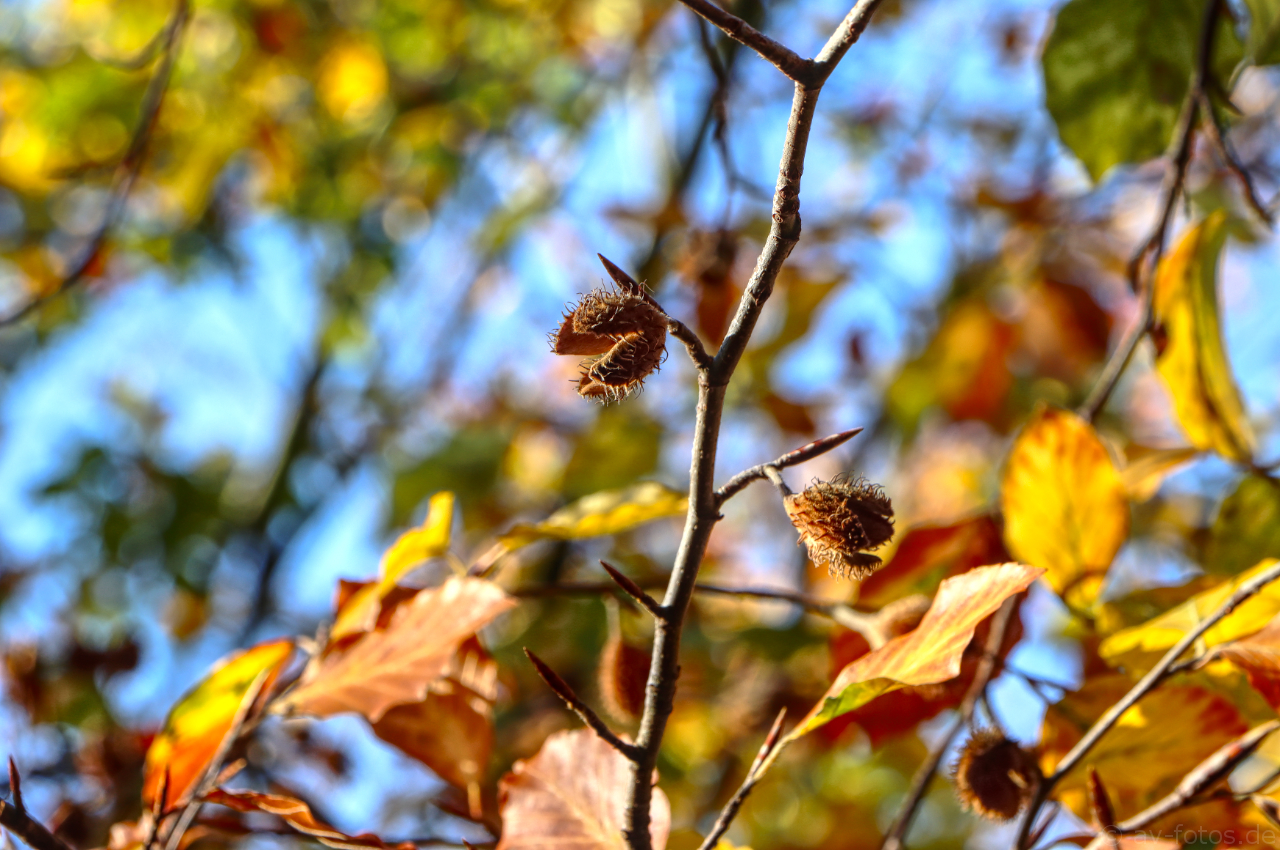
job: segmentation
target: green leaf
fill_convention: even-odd
[[[1280,481],[1265,476],[1250,475],[1243,478],[1237,487],[1222,503],[1212,528],[1212,535],[1206,550],[1203,565],[1211,574],[1236,575],[1264,558],[1280,557]]]
[[[621,490],[599,492],[583,498],[557,511],[541,523],[533,524],[518,524],[500,537],[499,541],[510,551],[541,539],[575,539],[616,534],[655,520],[684,513],[687,508],[687,495],[655,482],[644,482]]]
[[[1280,64],[1280,0],[1244,0],[1251,17],[1246,44],[1246,55],[1250,63],[1258,65]]]
[[[1114,165],[1144,161],[1160,155],[1169,144],[1194,69],[1205,0],[1072,0],[1061,9],[1043,55],[1047,108],[1057,124],[1061,140],[1083,163],[1095,181]],[[1242,56],[1241,46],[1224,14],[1214,47],[1214,72],[1224,79]]]

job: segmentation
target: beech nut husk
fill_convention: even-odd
[[[892,504],[882,487],[863,478],[838,477],[828,482],[817,481],[800,493],[784,497],[784,507],[815,565],[825,565],[832,574],[857,580],[866,579],[883,565],[881,559],[867,551],[877,549],[892,538],[894,527]]]
[[[567,313],[558,329],[549,336],[554,353],[564,355],[583,355],[582,371],[577,390],[581,396],[605,403],[622,400],[641,388],[645,379],[658,370],[664,358],[668,319],[661,309],[643,294],[611,289],[597,289],[587,294]]]

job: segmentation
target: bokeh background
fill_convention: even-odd
[[[685,486],[694,397],[692,371],[678,348],[640,396],[604,409],[575,396],[576,359],[551,356],[544,337],[576,294],[602,284],[599,251],[647,282],[666,309],[717,344],[763,240],[791,91],[775,69],[665,0],[196,0],[140,174],[121,219],[85,278],[0,332],[0,747],[23,766],[28,803],[80,848],[104,845],[110,824],[138,816],[141,756],[168,707],[225,652],[280,634],[310,634],[331,614],[337,579],[372,577],[382,548],[422,516],[433,492],[457,493],[453,557],[426,566],[418,581],[438,581],[516,520],[533,520],[582,495],[647,479]],[[793,486],[848,469],[886,485],[901,529],[975,521],[994,510],[1002,454],[1036,403],[1079,404],[1136,309],[1123,268],[1156,213],[1161,165],[1115,169],[1098,185],[1061,145],[1044,105],[1039,54],[1055,5],[1041,0],[888,0],[822,94],[801,193],[804,230],[730,392],[718,469],[721,478],[827,433],[863,425],[865,433],[836,453],[787,474]],[[175,8],[162,0],[4,0],[0,5],[0,315],[54,290],[96,232],[156,65],[147,48]],[[673,848],[687,847],[738,778],[778,705],[811,705],[848,649],[850,634],[785,604],[707,598],[696,603],[684,649],[684,677],[661,768],[674,810]],[[753,847],[875,848],[926,749],[949,719],[947,711],[913,729],[882,729],[874,717],[792,749],[752,798],[733,835]],[[253,777],[293,790],[338,827],[387,836],[486,839],[484,828],[457,816],[456,792],[354,721],[268,725],[249,754]],[[522,661],[528,645],[591,696],[611,614],[603,598],[531,599],[485,636],[503,668],[491,782],[571,720]],[[1280,455],[1277,243],[1248,217],[1231,176],[1203,149],[1190,170],[1193,204],[1237,211],[1220,285],[1227,349],[1268,462]],[[1186,582],[1212,560],[1280,554],[1280,532],[1259,530],[1238,553],[1217,512],[1243,474],[1219,459],[1186,465],[1136,509],[1134,531],[1109,578],[1108,597]],[[808,565],[773,491],[761,484],[735,499],[712,540],[706,578],[857,601],[857,589]],[[1082,652],[1061,602],[1038,587],[1022,610],[1023,639],[994,690],[994,709],[1015,738],[1035,739],[1051,685],[1079,682]],[[499,579],[509,589],[600,579],[599,557],[655,581],[670,567],[680,523],[670,519],[614,539],[538,544],[504,560]],[[1184,443],[1144,346],[1099,423],[1121,457]],[[1262,68],[1239,80],[1233,140],[1267,198],[1273,193],[1278,77]],[[834,0],[738,0],[734,11],[804,55],[813,55],[848,9]],[[975,822],[940,781],[919,816],[912,847],[998,846],[1009,833]],[[625,640],[643,646],[646,623],[624,609],[616,622]]]

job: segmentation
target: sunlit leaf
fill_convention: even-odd
[[[266,693],[294,652],[292,640],[279,640],[262,644],[228,657],[172,708],[162,730],[152,743],[146,755],[142,795],[145,806],[152,807],[160,793],[166,770],[170,776],[166,797],[170,809],[186,800],[221,747],[255,681],[264,676],[259,693]]]
[[[1275,709],[1280,710],[1280,617],[1272,619],[1263,629],[1252,635],[1219,646],[1216,654],[1229,660],[1245,672],[1252,687]]]
[[[240,812],[262,812],[280,817],[292,828],[326,846],[346,850],[412,850],[416,846],[410,842],[388,844],[375,835],[367,834],[349,836],[316,819],[307,804],[295,798],[280,795],[216,788],[204,797],[207,802],[227,807]]]
[[[340,605],[330,636],[332,640],[372,629],[381,600],[396,587],[399,579],[413,568],[430,559],[444,555],[449,549],[455,500],[453,493],[445,491],[433,495],[430,500],[428,514],[422,525],[402,534],[383,555],[377,582],[356,589],[352,595]]]
[[[627,758],[586,728],[552,734],[533,758],[517,762],[500,783],[500,801],[503,829],[497,850],[626,850],[622,829],[628,798],[630,767]],[[650,833],[654,850],[662,850],[666,846],[671,816],[668,801],[661,788],[653,788]]]
[[[1129,508],[1124,486],[1111,455],[1090,424],[1069,411],[1047,408],[1035,413],[1019,435],[1007,459],[1001,491],[1001,502],[1005,520],[1005,541],[1012,556],[1046,570],[1049,585],[1075,605],[1086,605],[1094,599],[1103,577],[1128,534]]]
[[[1170,392],[1176,416],[1189,441],[1198,448],[1216,452],[1229,459],[1247,463],[1252,457],[1255,441],[1224,350],[1219,319],[1217,287],[1217,266],[1227,233],[1227,212],[1219,210],[1188,230],[1160,264],[1154,280],[1154,314],[1158,354],[1155,365]]]
[[[574,539],[617,534],[658,519],[684,514],[687,509],[687,495],[656,482],[644,482],[621,490],[600,492],[584,497],[554,513],[544,521],[534,524],[517,524],[499,538],[509,551],[542,539]]]
[[[979,623],[998,609],[1005,599],[1026,589],[1044,570],[1011,563],[978,568],[943,582],[930,608],[916,629],[895,639],[846,666],[824,696],[788,736],[795,738],[865,704],[879,695],[906,685],[927,685],[946,681],[959,675],[962,655]]]
[[[1060,9],[1043,53],[1046,106],[1065,145],[1081,160],[1095,181],[1116,164],[1141,162],[1159,156],[1166,149],[1195,66],[1205,0],[1134,0],[1118,4],[1109,0],[1072,0]],[[1242,53],[1229,21],[1223,19],[1214,48],[1214,67],[1224,80]]]
[[[1268,476],[1249,475],[1244,477],[1223,502],[1214,521],[1202,565],[1206,571],[1222,575],[1235,575],[1266,557],[1280,557],[1280,482]]]
[[[437,588],[422,591],[397,608],[386,628],[366,633],[348,647],[334,652],[312,667],[297,687],[277,700],[277,711],[325,717],[350,710],[376,722],[393,706],[424,701],[432,683],[443,675],[461,643],[499,615],[517,603],[487,580],[453,577]]]
[[[1146,623],[1117,632],[1103,641],[1099,648],[1100,655],[1113,666],[1123,664],[1140,669],[1150,666],[1158,655],[1166,651],[1220,607],[1239,587],[1277,564],[1274,559],[1268,559],[1246,572],[1196,596]],[[1204,633],[1200,639],[1202,646],[1211,647],[1252,634],[1260,630],[1280,612],[1280,583],[1271,583],[1263,588]]]
[[[1126,492],[1130,499],[1139,502],[1145,501],[1153,497],[1167,476],[1194,458],[1200,453],[1198,449],[1186,447],[1167,449],[1160,449],[1149,451],[1127,463],[1121,472],[1121,476]]]
[[[1246,41],[1246,54],[1250,62],[1259,65],[1268,65],[1280,63],[1280,0],[1244,0],[1250,14],[1250,21],[1248,35]]]
[[[386,712],[372,728],[379,737],[425,764],[441,778],[454,785],[478,794],[478,783],[483,777],[493,746],[493,704],[496,697],[497,664],[474,637],[463,644],[442,677],[431,683],[428,695],[422,702],[397,706]]]
[[[1165,685],[1147,695],[1120,718],[1113,730],[1103,737],[1087,757],[1063,778],[1055,794],[1068,809],[1088,821],[1091,813],[1086,795],[1088,767],[1096,768],[1119,815],[1133,814],[1173,789],[1184,775],[1215,751],[1249,729],[1247,724],[1227,699],[1197,686]],[[1133,686],[1132,678],[1119,674],[1091,676],[1080,691],[1067,694],[1059,703],[1049,706],[1044,719],[1041,752],[1041,767],[1049,773],[1095,721]],[[1198,810],[1197,825],[1209,814]]]

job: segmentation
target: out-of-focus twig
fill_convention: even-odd
[[[740,810],[745,800],[773,762],[769,757],[778,746],[787,709],[783,708],[776,717],[741,785],[722,810],[715,823],[704,839],[698,850],[713,850],[727,831]]]
[[[20,777],[14,761],[10,756],[9,763],[10,787],[13,798],[13,804],[0,799],[0,827],[11,831],[35,850],[74,850],[70,846],[27,812],[22,798]]]
[[[126,152],[116,169],[113,188],[101,221],[78,260],[55,284],[0,318],[0,327],[18,322],[46,302],[82,281],[99,261],[107,241],[123,214],[129,197],[141,171],[177,59],[181,35],[190,17],[190,0],[177,0],[174,12],[159,38],[160,63],[145,92],[138,121]]]

